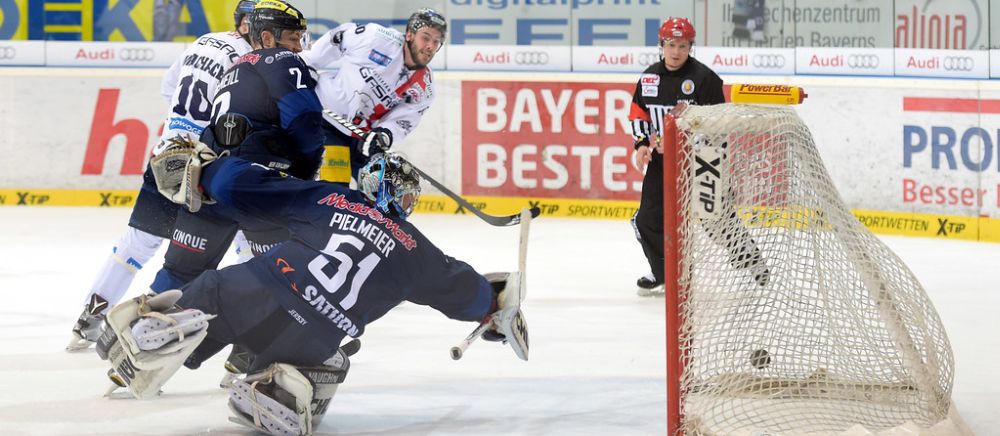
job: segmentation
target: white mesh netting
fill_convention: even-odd
[[[936,312],[918,281],[898,257],[862,226],[843,203],[824,167],[808,129],[790,107],[727,104],[688,108],[677,120],[679,140],[681,275],[681,350],[684,370],[681,380],[683,431],[688,435],[839,433],[859,424],[874,432],[910,422],[929,427],[948,416],[954,365],[950,345]]]

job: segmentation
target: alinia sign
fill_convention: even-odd
[[[895,43],[897,48],[957,49],[964,50],[985,48],[987,44],[986,24],[988,0],[956,0],[946,1],[911,0],[909,1],[896,1],[896,14]]]

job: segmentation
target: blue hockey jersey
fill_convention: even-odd
[[[407,221],[383,214],[369,205],[361,193],[328,182],[299,180],[241,159],[222,158],[207,166],[201,177],[203,190],[216,201],[215,211],[238,221],[244,216],[262,220],[290,229],[291,239],[262,255],[267,261],[254,263],[266,266],[253,269],[259,280],[275,285],[275,297],[301,323],[323,326],[315,330],[337,344],[344,336],[359,337],[367,325],[403,301],[431,306],[452,319],[478,322],[490,312],[493,291],[487,280],[469,265],[446,255]]]
[[[240,57],[222,78],[213,106],[213,126],[225,113],[238,113],[249,119],[253,132],[239,146],[232,150],[233,155],[281,170],[303,179],[312,179],[318,169],[322,159],[324,136],[322,129],[322,107],[315,92],[316,80],[311,71],[295,53],[283,48],[256,50]]]

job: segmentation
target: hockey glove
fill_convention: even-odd
[[[367,157],[375,153],[380,153],[389,150],[392,144],[392,133],[388,129],[377,127],[366,133],[362,139],[362,152]]]
[[[159,192],[174,203],[186,205],[191,212],[197,212],[203,204],[210,204],[215,203],[203,193],[198,185],[202,168],[218,158],[217,154],[206,145],[187,136],[178,136],[170,139],[165,149],[158,155],[151,159],[150,164]]]
[[[491,327],[483,332],[482,339],[489,341],[508,343],[519,358],[526,361],[528,357],[529,346],[527,325],[520,307],[524,292],[521,288],[520,272],[516,271],[512,273],[490,273],[485,276],[492,285],[494,293],[493,311],[483,322],[493,323]]]

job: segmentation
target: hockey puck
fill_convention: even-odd
[[[770,355],[768,351],[763,349],[759,349],[751,353],[750,358],[750,364],[757,369],[765,369],[770,365],[771,361]]]

